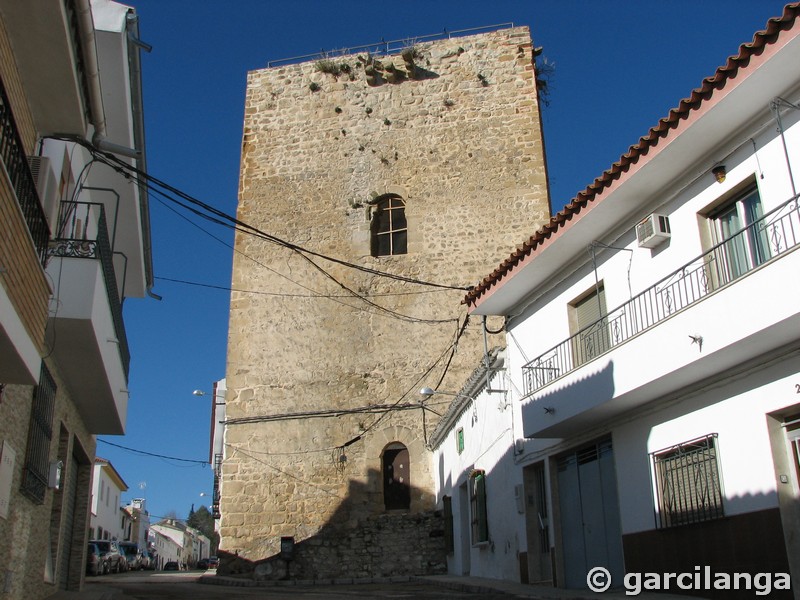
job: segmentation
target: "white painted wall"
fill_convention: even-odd
[[[720,472],[723,485],[723,506],[725,514],[731,516],[778,506],[776,478],[767,426],[767,414],[798,402],[796,389],[797,375],[800,371],[800,359],[791,357],[746,375],[751,381],[738,377],[689,395],[656,412],[649,413],[613,429],[613,441],[617,468],[621,519],[624,534],[655,528],[654,512],[655,500],[654,482],[651,475],[649,454],[709,434],[716,433]]]
[[[614,221],[607,210],[580,216],[580,224],[559,234],[564,237],[553,243],[570,249],[569,237],[590,231],[598,243],[593,261],[584,244],[574,254],[563,253],[561,268],[553,268],[551,256],[542,263],[557,273],[543,284],[531,288],[526,301],[511,307],[503,307],[503,284],[516,303],[516,283],[502,282],[490,306],[509,308],[504,384],[513,407],[500,415],[483,414],[483,393],[477,402],[479,422],[487,423],[481,435],[471,436],[471,409],[462,416],[435,454],[438,462],[437,492],[453,496],[454,525],[458,528],[459,486],[472,466],[487,470],[491,550],[470,549],[466,561],[457,538],[454,552],[448,563],[450,573],[460,574],[468,561],[471,575],[516,579],[517,564],[513,553],[526,549],[524,515],[518,514],[513,502],[513,487],[522,482],[521,468],[544,459],[549,478],[548,460],[567,450],[611,433],[617,478],[621,524],[623,535],[656,528],[651,453],[712,433],[716,435],[725,514],[730,516],[777,507],[779,486],[768,432],[768,414],[788,409],[800,411],[800,357],[782,350],[800,339],[800,246],[730,284],[527,397],[523,393],[523,366],[569,337],[569,304],[602,281],[609,312],[703,254],[706,234],[704,215],[748,181],[757,183],[764,214],[788,201],[800,186],[800,109],[781,113],[785,129],[782,138],[766,105],[748,109],[758,118],[719,137],[725,142],[712,149],[702,163],[687,169],[678,156],[657,162],[662,187],[649,186],[644,168],[625,182],[619,206],[611,196],[601,200],[630,212],[631,217]],[[672,240],[654,249],[639,248],[634,229],[641,218],[653,212],[669,215]],[[467,448],[460,457],[455,452],[454,430],[463,425],[466,434]],[[727,168],[727,180],[718,184],[711,175],[709,164],[724,162]],[[798,89],[800,79],[780,81],[787,89]],[[786,98],[800,106],[800,91]],[[637,203],[632,210],[631,190],[638,190]],[[748,100],[747,87],[739,90],[740,101]],[[689,336],[702,335],[702,349]],[[536,432],[537,439],[522,441],[518,439]],[[710,109],[712,121],[725,120]],[[557,543],[551,518],[551,541]],[[794,217],[794,226],[800,226],[800,217]],[[509,430],[512,413],[515,431]],[[798,210],[796,202],[785,210]],[[513,453],[515,440],[521,453]]]
[[[157,569],[161,570],[167,562],[173,561],[181,563],[181,552],[182,546],[171,537],[167,535],[155,525],[151,527],[150,541],[154,546],[157,558]]]
[[[442,507],[442,496],[452,496],[455,553],[448,556],[448,572],[459,575],[467,573],[475,576],[519,581],[519,564],[518,553],[526,550],[524,514],[518,510],[514,486],[522,484],[522,471],[514,464],[513,451],[516,433],[509,393],[489,393],[484,390],[475,401],[470,401],[463,412],[434,451],[434,464],[438,505]],[[482,469],[486,473],[489,543],[474,545],[471,541],[469,498],[460,493],[461,486],[468,483],[471,469]],[[508,390],[506,374],[500,372],[489,381],[492,389]],[[464,430],[464,451],[457,452],[456,433],[460,428]]]
[[[120,511],[120,500],[123,492],[127,490],[127,486],[118,484],[118,476],[114,477],[115,471],[110,463],[96,461],[93,467],[92,492],[90,527],[94,529],[96,539],[100,526],[104,532],[108,532],[108,536],[103,534],[102,539],[123,540],[124,536]]]

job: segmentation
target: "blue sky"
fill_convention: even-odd
[[[153,48],[143,56],[144,92],[148,170],[153,176],[230,214],[235,215],[246,73],[276,60],[329,50],[505,23],[530,26],[534,43],[554,66],[548,105],[542,108],[552,207],[558,210],[597,177],[664,116],[773,17],[782,14],[783,2],[772,0],[523,0],[408,0],[402,3],[353,1],[251,0],[128,0],[139,12],[141,39]],[[209,459],[210,397],[192,396],[193,389],[207,390],[225,374],[229,292],[167,281],[175,279],[225,287],[230,284],[232,234],[167,207],[151,197],[151,217],[156,291],[164,300],[128,299],[124,311],[132,354],[126,436],[101,436],[96,454],[111,460],[130,488],[122,498],[145,497],[152,516],[187,515],[191,505],[207,504],[212,485],[211,468],[194,462]],[[117,445],[185,461],[153,457],[122,449]]]

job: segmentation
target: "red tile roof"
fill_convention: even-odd
[[[760,54],[766,46],[775,42],[782,31],[791,29],[800,14],[800,1],[785,5],[782,16],[770,19],[765,29],[755,33],[752,42],[740,45],[738,54],[729,57],[726,63],[718,68],[714,75],[704,79],[701,86],[697,88],[664,118],[622,156],[555,215],[508,258],[468,293],[463,302],[468,305],[475,305],[479,298],[503,280],[518,265],[535,251],[537,247],[584,209],[603,189],[607,188],[653,147],[694,110],[698,109],[703,102],[711,98],[715,90],[723,88],[728,79],[735,77],[740,67],[746,67],[751,56]]]

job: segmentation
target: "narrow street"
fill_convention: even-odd
[[[479,598],[486,600],[498,600],[511,597],[503,593],[491,594],[454,590],[431,583],[412,582],[339,585],[240,587],[199,583],[202,573],[194,571],[177,573],[169,572],[135,572],[97,577],[87,577],[84,591],[93,598],[112,598],[116,600],[240,600],[258,598],[277,600],[331,600],[401,598],[460,600]]]

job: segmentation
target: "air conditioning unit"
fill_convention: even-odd
[[[58,185],[49,158],[41,156],[28,156],[28,161],[40,201],[45,214],[46,219],[51,232],[56,230],[58,215],[59,203],[57,198],[58,190]]]
[[[669,221],[668,217],[664,215],[653,213],[636,225],[636,234],[639,247],[648,248],[653,248],[659,245],[671,237]]]

